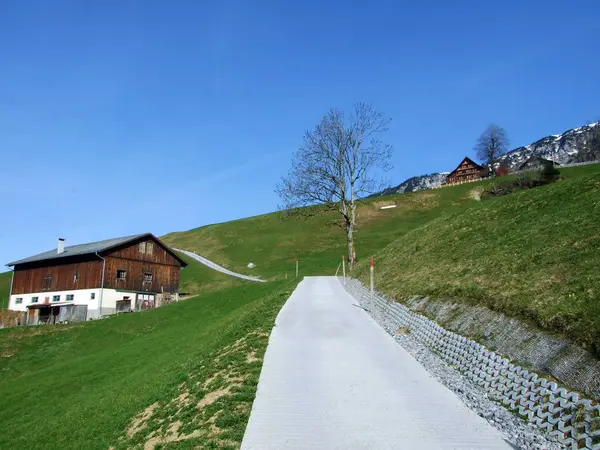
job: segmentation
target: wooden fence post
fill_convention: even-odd
[[[374,259],[372,255],[370,258],[370,287],[371,295],[375,294],[374,293]]]

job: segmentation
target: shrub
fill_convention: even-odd
[[[546,162],[540,174],[539,178],[544,184],[548,184],[553,182],[557,180],[558,176],[560,175],[560,171],[556,168],[552,162]]]
[[[555,182],[558,179],[560,172],[550,161],[544,165],[542,170],[536,178],[528,175],[521,175],[514,179],[494,184],[485,192],[486,195],[499,196],[510,194],[519,190],[535,188],[536,187]]]
[[[539,179],[531,177],[526,175],[522,175],[514,179],[505,181],[501,183],[494,183],[485,193],[492,196],[498,196],[507,195],[519,190],[530,189],[539,186],[543,184]]]

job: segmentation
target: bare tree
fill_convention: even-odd
[[[495,174],[495,166],[499,157],[507,152],[509,144],[509,140],[505,130],[497,125],[491,124],[478,139],[474,149],[479,160],[489,165],[492,176]]]
[[[283,207],[289,209],[312,205],[324,205],[319,210],[337,210],[341,216],[339,224],[346,234],[349,266],[353,267],[355,260],[354,233],[356,227],[357,211],[357,201],[383,187],[377,181],[374,169],[390,170],[391,166],[389,162],[393,150],[391,146],[382,142],[378,137],[387,130],[391,120],[373,109],[371,105],[358,103],[349,117],[339,110],[331,109],[314,129],[305,133],[303,144],[293,155],[291,168],[287,175],[283,176],[275,191],[283,201]],[[315,212],[314,209],[303,210]]]

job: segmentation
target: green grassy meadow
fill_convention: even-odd
[[[248,283],[145,312],[112,317],[108,319],[78,324],[5,329],[0,331],[0,421],[3,425],[0,435],[0,448],[99,449],[141,448],[150,441],[156,446],[179,443],[185,447],[218,448],[235,448],[239,446],[250,410],[269,333],[276,315],[293,288],[291,282]],[[147,417],[142,414],[149,406],[153,413]]]
[[[367,199],[359,208],[359,227],[355,237],[359,263],[355,276],[366,277],[368,256],[375,255],[379,288],[400,300],[409,295],[428,295],[484,304],[496,310],[534,322],[545,329],[565,334],[588,346],[596,346],[600,339],[599,309],[600,281],[596,275],[600,262],[600,251],[597,232],[600,221],[597,184],[600,179],[600,164],[560,169],[563,180],[551,185],[496,198],[475,199],[473,193],[495,182],[500,182],[510,177],[425,191]],[[293,273],[295,260],[300,260],[300,275],[334,274],[345,250],[344,233],[332,223],[337,216],[333,212],[308,218],[286,218],[280,212],[169,234],[162,238],[171,245],[194,251],[238,272],[255,274],[268,279],[280,279]],[[252,271],[245,267],[250,260],[258,265]],[[379,207],[394,203],[397,208],[384,210]]]
[[[202,227],[184,232],[170,233],[160,238],[170,246],[193,251],[237,272],[261,277],[265,279],[280,279],[295,272],[295,261],[299,259],[301,275],[334,274],[346,249],[344,234],[335,224],[337,213],[331,212],[310,217],[286,217],[284,213],[277,212],[245,219]],[[407,232],[444,214],[462,211],[475,201],[468,194],[480,183],[473,183],[437,190],[367,199],[359,208],[358,229],[356,233],[357,256],[365,258]],[[394,203],[398,206],[394,209],[380,210],[381,206]],[[253,270],[246,267],[249,261],[257,264]]]
[[[180,292],[183,298],[187,298],[198,295],[203,295],[207,293],[215,292],[223,289],[235,287],[242,285],[247,282],[214,270],[204,265],[182,253],[177,253],[181,258],[188,263],[188,266],[182,269],[180,275]]]
[[[483,305],[506,314],[531,320],[544,329],[558,332],[594,349],[600,355],[600,244],[600,172],[571,178],[549,185],[497,198],[485,199],[462,212],[445,215],[411,231],[376,253],[377,271],[377,287],[397,300],[413,295],[428,295],[438,298],[450,298]],[[368,267],[361,265],[356,274],[364,281],[369,280]]]

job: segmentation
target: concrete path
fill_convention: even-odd
[[[427,371],[373,321],[335,277],[307,277],[302,281],[279,313],[269,341],[254,403],[242,445],[244,450],[291,449],[507,449],[513,448],[498,431],[464,405],[454,394],[431,377]]]
[[[243,279],[250,281],[259,282],[266,282],[258,278],[237,273],[229,270],[193,252],[180,249],[173,249],[184,254],[194,259],[210,268],[231,276]]]

